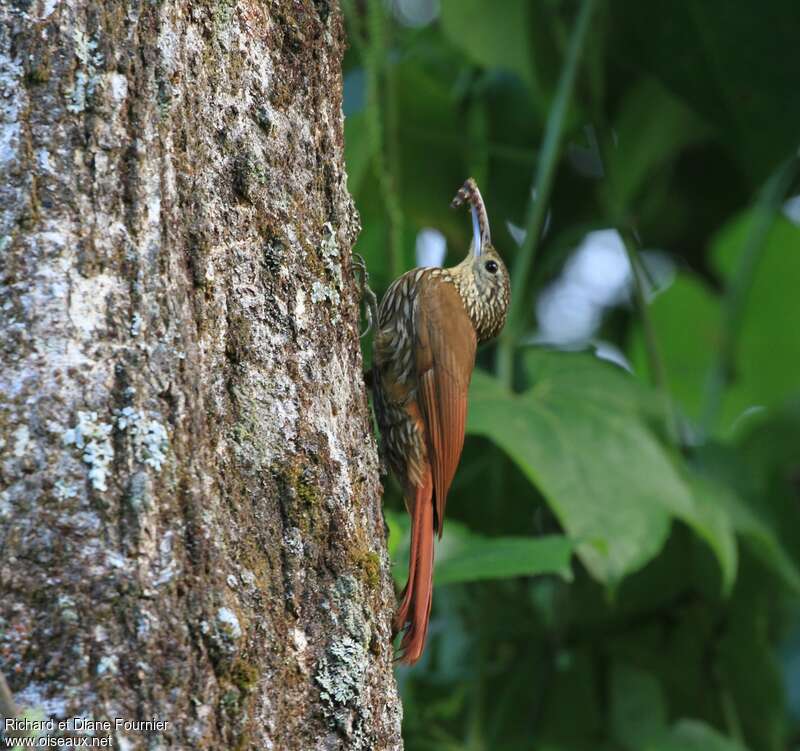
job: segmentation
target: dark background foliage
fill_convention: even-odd
[[[800,10],[794,0],[636,2],[485,0],[345,1],[351,46],[346,62],[346,140],[349,180],[364,226],[356,250],[366,258],[375,292],[447,242],[446,266],[459,261],[469,245],[469,219],[447,205],[466,175],[476,176],[488,206],[495,242],[512,268],[515,307],[502,339],[481,351],[471,393],[469,435],[450,501],[438,562],[429,646],[421,664],[400,671],[407,748],[668,751],[681,749],[774,751],[800,748],[800,440],[800,200],[795,161],[800,143],[797,49]],[[396,484],[387,478],[386,506],[397,581],[404,578],[406,519]]]

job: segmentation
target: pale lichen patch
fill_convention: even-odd
[[[107,479],[114,452],[109,438],[113,428],[111,424],[99,421],[97,412],[78,411],[78,424],[63,433],[62,439],[64,444],[68,446],[73,445],[82,451],[82,461],[89,466],[89,478],[95,490],[102,491],[107,491]]]
[[[331,224],[327,221],[323,227],[323,238],[320,249],[326,269],[333,277],[338,288],[342,287],[343,282],[341,269],[341,265],[339,259],[339,249],[335,232]]]
[[[319,281],[315,281],[312,286],[311,300],[315,303],[322,302],[328,300],[335,306],[339,304],[340,300],[340,295],[334,288]]]
[[[340,291],[343,287],[343,281],[339,256],[339,250],[335,232],[331,224],[327,221],[323,226],[323,236],[320,246],[320,251],[327,274],[332,283],[330,284],[315,280],[312,285],[311,298],[312,303],[330,302],[337,310],[341,301]],[[338,311],[332,319],[334,324],[339,323],[340,317]]]
[[[130,327],[130,334],[134,337],[138,337],[141,332],[142,320],[140,314],[137,312],[135,312],[132,317]]]
[[[369,654],[363,646],[349,637],[331,643],[321,660],[315,678],[316,683],[320,686],[320,697],[324,714],[330,724],[348,739],[348,747],[357,751],[370,748],[365,731],[371,716],[371,709],[365,703],[367,688],[365,680],[370,663]]]
[[[94,93],[96,87],[99,81],[97,70],[103,65],[104,59],[103,54],[98,52],[98,42],[86,34],[84,30],[79,28],[74,30],[75,55],[84,69],[80,69],[76,72],[73,86],[67,93],[70,100],[67,106],[67,110],[75,114],[79,113],[85,110]]]
[[[160,471],[165,460],[169,449],[169,436],[163,424],[155,418],[149,418],[141,411],[129,406],[123,408],[116,413],[116,425],[122,431],[127,431],[132,438],[135,456],[137,460],[153,468],[156,472]]]
[[[38,12],[31,13],[39,20],[43,20],[47,18],[52,14],[56,7],[60,4],[61,0],[39,0],[38,4],[39,8]]]
[[[71,321],[84,339],[90,339],[96,331],[105,325],[107,299],[110,294],[121,293],[122,289],[119,278],[109,274],[100,274],[88,278],[75,274],[71,279],[69,294],[69,312]]]
[[[242,635],[242,629],[238,618],[231,608],[223,607],[217,611],[217,619],[221,626],[221,630],[233,639],[239,639]]]
[[[54,494],[57,499],[61,501],[68,500],[77,497],[79,492],[78,488],[71,484],[59,478],[54,485]]]
[[[372,714],[369,703],[369,690],[366,679],[370,663],[369,645],[372,631],[368,620],[359,603],[363,602],[363,587],[351,574],[337,578],[332,592],[333,606],[327,608],[331,618],[336,625],[345,627],[346,636],[331,640],[319,664],[314,679],[321,689],[320,696],[323,706],[323,711],[331,726],[348,738],[349,748],[365,749],[370,747],[365,730],[369,725]]]
[[[117,675],[119,672],[119,659],[117,655],[107,655],[99,659],[96,670],[98,676],[102,676],[106,674],[113,676]]]
[[[30,433],[27,425],[20,425],[12,434],[14,441],[14,456],[18,458],[24,457],[28,451],[30,440]]]
[[[39,710],[44,717],[57,717],[64,718],[67,714],[67,702],[63,697],[49,695],[50,687],[44,684],[34,682],[29,684],[16,694],[15,699],[21,710]]]
[[[294,318],[296,327],[300,332],[308,328],[308,323],[306,305],[306,293],[302,288],[298,287],[295,296]]]
[[[120,103],[126,99],[128,94],[128,85],[127,78],[123,75],[119,73],[110,73],[107,78],[109,90],[111,96],[115,103]]]
[[[23,70],[19,61],[0,53],[0,115],[2,115],[2,125],[0,125],[0,167],[15,158],[19,144],[20,129],[19,116],[20,101],[13,95],[17,82],[21,78]]]

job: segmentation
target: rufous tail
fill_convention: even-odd
[[[427,470],[421,484],[416,490],[413,508],[411,509],[412,523],[408,579],[399,608],[393,622],[394,633],[406,629],[401,641],[399,661],[410,665],[416,662],[422,654],[425,644],[432,599],[432,584],[434,549],[433,504],[433,484],[430,469]]]

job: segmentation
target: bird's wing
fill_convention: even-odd
[[[463,446],[467,408],[467,393],[474,364],[477,341],[474,329],[458,293],[452,283],[438,278],[431,278],[422,286],[415,311],[415,336],[418,397],[426,427],[429,458],[432,469],[436,511],[435,526],[441,537],[443,519],[448,491],[457,467]]]

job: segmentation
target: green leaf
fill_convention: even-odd
[[[623,746],[631,751],[637,751],[648,741],[664,732],[666,727],[667,711],[662,691],[657,679],[647,672],[625,665],[614,665],[611,677],[611,725],[614,738]]]
[[[728,148],[733,157],[753,175],[764,177],[799,144],[796,123],[800,120],[800,98],[796,96],[795,58],[797,45],[797,5],[795,0],[773,0],[767,4],[740,2],[733,5],[727,0],[676,0],[655,5],[634,0],[618,0],[609,5],[614,36],[610,43],[617,54],[637,69],[650,71],[715,126],[718,137]]]
[[[499,537],[489,538],[473,533],[465,526],[454,520],[445,520],[443,539],[436,545],[434,573],[434,583],[439,585],[544,574],[557,574],[568,580],[572,578],[570,563],[572,545],[568,539],[559,535],[550,535],[537,538],[515,537]],[[408,558],[410,521],[408,515],[386,512],[386,518],[390,528],[390,552],[393,562],[393,575],[399,584],[405,584],[408,573]]]
[[[624,369],[589,352],[569,352],[541,347],[530,347],[522,354],[522,362],[526,377],[526,384],[542,395],[546,394],[551,384],[557,383],[558,393],[562,398],[591,403],[599,407],[608,407],[614,411],[646,414],[658,417],[662,410],[660,401],[651,389]],[[504,393],[498,382],[498,394]]]
[[[695,473],[706,489],[714,497],[714,502],[723,508],[737,534],[742,537],[750,550],[782,579],[786,585],[796,592],[800,592],[800,570],[784,545],[771,513],[764,505],[763,490],[751,484],[755,474],[746,454],[727,447],[712,444],[697,452]]]
[[[597,689],[596,656],[591,647],[578,644],[575,649],[565,649],[560,655],[560,663],[547,679],[546,688],[539,707],[540,718],[536,725],[537,740],[564,751],[583,751],[607,749],[605,745],[597,743],[597,739],[605,735],[605,709],[601,695]],[[537,749],[539,744],[532,745],[528,742],[527,748]],[[531,711],[523,703],[523,712]]]
[[[800,320],[800,228],[779,215],[767,236],[748,296],[744,315],[738,335],[734,379],[724,399],[723,425],[730,425],[746,410],[753,407],[775,407],[800,393],[800,338],[791,322]],[[718,267],[728,279],[744,245],[755,212],[751,211],[739,216],[724,227],[712,242],[712,255]]]
[[[689,494],[655,441],[638,419],[626,413],[603,408],[591,400],[582,400],[569,390],[562,392],[557,378],[542,378],[524,397],[507,392],[488,374],[476,371],[473,375],[467,431],[486,436],[506,451],[543,494],[576,546],[579,556],[597,579],[615,585],[627,574],[639,568],[659,552],[668,532],[669,516],[666,509],[676,499],[689,499]]]
[[[671,164],[677,153],[688,144],[702,136],[706,130],[695,115],[680,101],[671,95],[653,79],[645,79],[625,97],[614,125],[615,141],[613,147],[606,150],[608,179],[605,185],[612,215],[620,216],[632,206],[639,194],[652,189],[650,184],[653,173],[660,168]],[[642,122],[647,122],[649,127],[642,127]]]
[[[745,500],[729,490],[723,491],[718,489],[718,498],[725,498],[727,512],[730,516],[737,532],[742,535],[755,555],[782,577],[786,584],[796,592],[800,594],[800,572],[792,559],[782,545],[776,530],[756,513]]]
[[[785,697],[780,665],[775,647],[777,635],[765,626],[769,623],[776,623],[776,609],[783,609],[776,601],[776,582],[768,580],[762,566],[744,564],[723,632],[716,645],[718,682],[727,694],[726,700],[736,708],[737,721],[744,736],[754,748],[775,751],[786,748]]]
[[[399,192],[406,219],[418,227],[433,226],[452,236],[460,236],[465,220],[458,212],[448,211],[449,202],[464,178],[465,158],[464,124],[456,109],[452,94],[443,81],[418,64],[404,62],[397,66],[394,79],[397,87],[397,108],[403,117],[397,132],[398,145],[398,175],[392,176],[399,184]]]
[[[747,474],[753,489],[747,496],[751,514],[757,516],[769,529],[770,534],[775,537],[774,545],[780,546],[785,553],[779,558],[784,562],[791,558],[791,569],[786,568],[785,580],[793,582],[795,587],[800,583],[800,527],[797,523],[797,474],[799,466],[797,448],[800,443],[800,401],[780,410],[761,414],[748,426],[749,430],[740,437],[737,446],[737,454],[740,459],[739,465]]]
[[[722,431],[729,432],[749,409],[780,406],[800,391],[800,341],[789,321],[800,320],[800,297],[795,293],[800,287],[800,229],[779,216],[766,239],[760,263],[756,270],[737,342],[733,380],[723,399]],[[695,420],[700,416],[707,375],[722,335],[720,300],[707,289],[700,280],[688,274],[681,274],[672,286],[656,298],[650,307],[651,316],[667,367],[671,391],[687,415]],[[723,275],[729,275],[742,248],[753,213],[746,213],[738,217],[719,232],[712,244],[713,256]],[[637,372],[645,372],[646,360],[642,331],[636,331],[630,353]]]
[[[504,0],[501,12],[488,12],[484,0],[443,0],[441,10],[441,23],[445,36],[471,60],[488,68],[501,68],[515,73],[532,88],[536,86],[530,50],[529,27],[529,3],[524,0]]]
[[[442,584],[526,576],[546,573],[557,574],[568,580],[572,578],[569,563],[573,547],[568,539],[559,535],[550,535],[539,538],[514,537],[482,538],[472,535],[457,551],[449,551],[441,557],[435,571],[435,583]]]
[[[695,421],[700,418],[706,375],[711,365],[713,353],[718,346],[721,315],[719,301],[704,285],[700,279],[688,273],[679,275],[671,286],[655,298],[648,308],[667,371],[671,393],[684,413]],[[636,372],[647,373],[647,359],[642,327],[638,327],[632,340],[630,356]]]
[[[672,729],[659,738],[649,742],[643,747],[641,751],[745,751],[744,747],[723,735],[707,724],[698,720],[684,719],[676,723]]]
[[[730,594],[736,579],[738,564],[738,554],[734,524],[731,514],[729,499],[725,496],[726,491],[717,484],[697,475],[690,475],[687,480],[692,492],[694,501],[693,514],[684,519],[710,547],[714,553],[720,566],[722,577],[722,591],[724,595]]]
[[[481,371],[475,371],[470,395],[469,432],[486,436],[505,450],[543,494],[576,547],[576,551],[595,578],[613,585],[657,555],[666,537],[671,515],[684,520],[711,544],[722,568],[724,585],[728,589],[735,576],[735,556],[732,532],[719,510],[696,498],[674,468],[670,459],[637,413],[639,407],[651,405],[647,392],[632,376],[610,364],[579,354],[533,351],[526,354],[526,368],[535,374],[532,387],[522,396],[507,392],[496,379]]]

